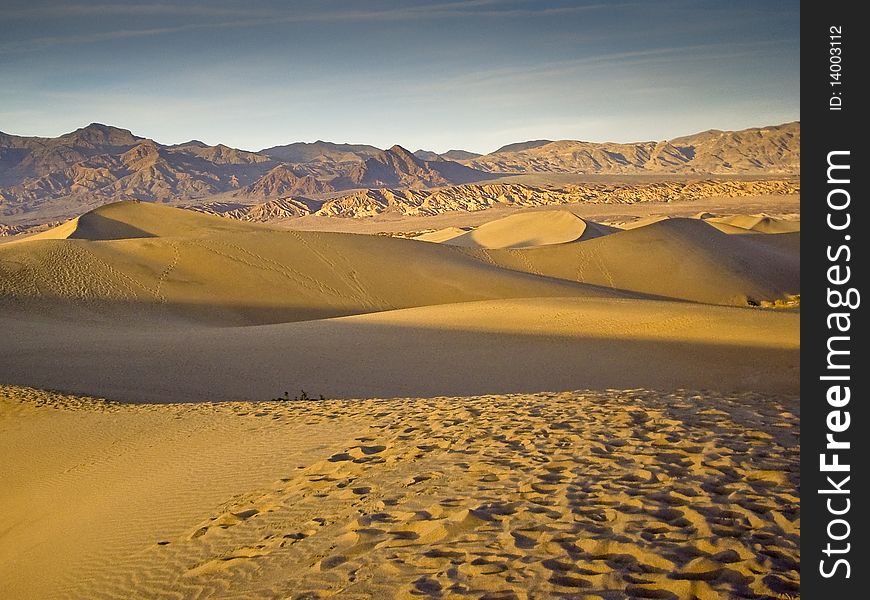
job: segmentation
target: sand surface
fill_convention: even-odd
[[[598,225],[595,217],[560,211],[491,215],[475,243],[456,247],[447,233],[432,241],[333,232],[280,230],[156,205],[126,202],[102,207],[51,230],[0,245],[0,598],[402,598],[769,599],[797,593],[799,581],[799,219],[784,213],[680,213],[622,215],[653,218],[622,231]],[[479,223],[452,223],[440,214],[443,227],[477,227]],[[620,222],[613,211],[599,221]]]
[[[799,233],[727,235],[700,219],[673,218],[625,231],[597,229],[595,238],[516,249],[467,248],[391,237],[321,232],[281,231],[157,205],[127,202],[109,205],[30,239],[0,245],[0,325],[6,337],[0,349],[0,382],[102,396],[127,401],[264,400],[299,390],[328,397],[383,397],[525,392],[566,389],[687,386],[730,391],[798,391],[799,314],[751,308],[799,294]],[[583,239],[588,223],[566,211],[548,211],[497,220],[484,238],[505,240],[512,229],[504,224],[519,219],[525,234],[550,243],[565,233],[566,222]]]
[[[796,591],[799,580],[798,401],[792,397],[688,392],[661,393],[643,390],[421,399],[160,405],[120,405],[5,386],[0,389],[0,580],[8,598],[534,598],[767,598]]]
[[[334,319],[245,327],[205,327],[185,323],[123,327],[102,321],[74,321],[59,326],[55,320],[0,319],[8,341],[0,349],[3,379],[21,384],[101,395],[119,400],[159,402],[244,399],[263,400],[301,391],[328,397],[387,397],[414,394],[424,395],[498,393],[555,389],[653,386],[667,388],[684,385],[717,389],[795,392],[799,389],[799,314],[673,302],[556,298],[478,302],[392,311]]]
[[[486,252],[496,264],[514,270],[651,295],[714,304],[744,305],[800,292],[800,265],[799,242],[794,246],[786,246],[785,235],[799,241],[800,232],[777,235],[728,235],[700,219],[674,218],[576,243],[536,247],[520,251],[504,250]],[[773,243],[765,241],[769,237],[777,238]]]

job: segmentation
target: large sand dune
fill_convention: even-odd
[[[263,400],[301,391],[328,397],[386,397],[412,395],[452,395],[569,389],[579,387],[603,388],[648,386],[664,389],[684,386],[730,390],[798,391],[799,314],[656,301],[543,298],[452,304],[338,318],[248,327],[212,327],[166,324],[120,326],[99,321],[0,320],[9,342],[0,347],[0,372],[5,382],[100,395],[119,400],[159,402],[238,399]]]
[[[265,231],[263,227],[247,223],[230,221],[211,215],[189,211],[178,211],[158,204],[129,201],[123,201],[105,205],[75,218],[59,226],[37,234],[11,240],[8,243],[46,239],[78,239],[99,241],[135,238],[197,236],[218,233],[236,233],[250,231]]]
[[[686,386],[732,390],[797,391],[799,335],[798,314],[649,300],[650,296],[745,306],[748,300],[771,300],[798,291],[796,250],[791,242],[755,243],[772,235],[728,236],[699,220],[673,219],[588,240],[517,250],[462,248],[387,237],[315,232],[284,232],[166,207],[128,202],[106,206],[34,238],[0,246],[0,322],[6,338],[0,350],[0,381],[128,400],[158,402],[233,399],[261,400],[302,390],[331,397],[360,397],[498,393],[585,388]],[[553,215],[527,221],[549,231]]]
[[[745,305],[800,293],[799,249],[783,243],[758,241],[771,236],[739,236],[725,234],[700,219],[677,218],[660,220],[647,225],[578,243],[517,250],[486,251],[486,255],[496,264],[515,270],[659,296],[716,304]]]
[[[798,290],[797,257],[792,243],[755,243],[769,235],[729,236],[698,220],[674,219],[589,240],[517,250],[462,248],[380,236],[281,231],[149,204],[119,203],[99,209],[38,238],[0,246],[0,322],[6,338],[0,350],[0,381],[135,401],[195,401],[202,398],[261,400],[302,389],[329,397],[471,394],[611,387],[705,387],[727,390],[797,391],[798,314],[649,300],[650,296],[745,306],[748,300],[772,300]],[[550,226],[552,214],[536,223]]]
[[[225,324],[244,324],[296,321],[427,305],[513,297],[618,296],[626,293],[503,270],[453,248],[379,236],[308,232],[282,232],[193,212],[142,203],[116,203],[25,241],[0,245],[0,305],[29,312],[52,311],[110,312],[120,319],[127,315],[159,317],[182,316],[187,319]]]
[[[732,232],[749,232],[774,234],[789,233],[800,231],[800,220],[786,220],[774,218],[766,215],[732,215],[725,217],[716,217],[709,219],[709,222],[718,228]]]
[[[661,598],[672,600],[779,597],[799,591],[799,312],[766,307],[799,290],[799,232],[769,234],[762,220],[719,224],[746,234],[730,235],[699,219],[670,219],[597,237],[587,236],[590,223],[562,215],[524,218],[521,233],[497,223],[467,247],[371,235],[282,231],[152,204],[110,204],[41,234],[0,245],[0,596],[12,598],[359,598]],[[291,401],[303,392],[319,400]]]

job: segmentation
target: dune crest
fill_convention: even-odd
[[[716,217],[708,219],[708,222],[719,228],[723,227],[730,229],[730,232],[736,232],[736,230],[742,230],[746,232],[773,234],[800,232],[800,219],[787,220],[774,218],[767,215],[762,214],[760,215],[734,215],[726,217]]]
[[[263,227],[237,222],[232,222],[207,214],[181,210],[157,204],[132,201],[121,201],[104,205],[51,229],[25,237],[17,238],[5,243],[31,242],[29,241],[74,239],[93,241],[102,241],[144,238],[198,236],[205,233],[262,231]]]
[[[487,256],[500,266],[525,272],[662,297],[674,298],[706,303],[745,306],[800,293],[799,249],[774,248],[764,240],[756,240],[757,236],[736,236],[723,233],[701,219],[667,218],[627,230],[577,243],[525,249],[488,251]]]
[[[281,231],[184,210],[143,203],[119,203],[103,207],[42,235],[0,247],[0,305],[38,313],[43,309],[124,313],[235,325],[307,320],[427,305],[511,297],[572,296],[617,296],[625,294],[574,282],[560,281],[498,268],[454,248],[385,237],[330,233]]]
[[[449,245],[492,249],[513,248],[523,248],[571,242],[599,237],[614,230],[609,227],[589,222],[566,210],[550,210],[521,213],[488,222],[471,231],[458,233],[452,228],[417,237],[416,239],[424,241],[440,241]]]

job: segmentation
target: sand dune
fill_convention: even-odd
[[[283,232],[188,211],[142,203],[119,203],[104,207],[27,241],[0,245],[0,306],[27,312],[91,311],[142,317],[174,317],[225,324],[245,324],[296,321],[427,305],[513,297],[615,296],[623,293],[501,269],[454,248],[379,236],[305,232]]]
[[[782,233],[774,235],[759,235],[751,236],[751,242],[756,246],[760,246],[765,247],[771,251],[780,252],[787,259],[793,259],[800,255],[800,247],[801,235],[799,231],[796,232]]]
[[[799,231],[772,235],[743,228],[771,229],[764,221],[719,223],[751,234],[731,236],[698,219],[669,219],[616,234],[560,212],[519,215],[478,228],[476,242],[465,247],[382,236],[284,231],[155,205],[124,202],[105,206],[44,233],[0,245],[0,595],[16,598],[477,598],[770,598],[799,591],[799,311],[747,307],[799,292]],[[303,393],[316,401],[269,401]],[[50,392],[45,389],[107,398],[127,404]]]
[[[747,232],[774,234],[800,232],[800,220],[788,220],[771,217],[767,215],[733,215],[725,217],[715,217],[707,220],[710,224],[727,232],[732,233],[740,231]]]
[[[516,214],[486,223],[475,229],[467,232],[457,232],[454,227],[414,238],[424,241],[437,241],[456,246],[497,249],[506,248],[522,248],[564,243],[596,238],[614,231],[613,228],[587,221],[566,210],[552,210]]]
[[[263,400],[305,389],[308,393],[330,397],[368,397],[525,392],[581,388],[627,388],[644,386],[665,389],[684,386],[725,390],[796,392],[799,388],[799,314],[695,305],[689,303],[582,298],[537,298],[451,304],[338,318],[248,327],[223,327],[166,323],[120,325],[111,321],[2,318],[0,324],[7,341],[0,349],[0,381],[132,401],[157,402],[242,399]]]
[[[722,232],[730,234],[765,233],[772,234],[791,233],[800,232],[800,218],[779,218],[766,215],[758,215],[738,214],[722,216],[703,211],[695,214],[692,218],[702,220]],[[656,215],[634,220],[621,225],[621,229],[634,229],[675,217],[669,215]]]
[[[414,239],[454,245],[507,251],[484,253],[482,257],[508,269],[657,296],[718,304],[743,305],[772,301],[799,293],[799,221],[742,215],[715,217],[705,213],[690,219],[658,215],[627,223],[622,230],[584,220],[567,211],[542,211],[517,214],[490,222],[468,232],[453,227],[422,235]],[[729,238],[721,234],[776,233],[792,237],[776,239],[769,235],[743,239]],[[616,231],[619,235],[597,240]]]
[[[675,218],[656,221],[652,224],[578,243],[519,250],[489,250],[486,254],[494,263],[515,270],[647,294],[717,304],[744,305],[777,299],[800,292],[799,247],[788,253],[788,247],[772,248],[768,241],[755,241],[768,236],[737,236],[724,234],[702,220]]]
[[[695,386],[729,390],[797,391],[799,315],[647,300],[651,296],[742,306],[800,291],[794,234],[729,236],[698,220],[674,219],[589,240],[523,249],[462,248],[380,236],[280,231],[156,205],[121,203],[101,208],[55,230],[53,238],[0,245],[0,320],[6,341],[0,349],[0,381],[135,401],[265,399],[300,389],[330,397],[370,397],[523,392],[584,388]],[[524,222],[550,224],[553,214]]]
[[[620,225],[620,228],[627,230],[643,227],[657,223],[661,221],[673,218],[672,216],[666,215],[654,215],[651,216],[640,218]]]
[[[437,243],[445,242],[468,233],[466,230],[458,227],[448,227],[416,236],[413,239],[430,242]]]
[[[19,388],[0,387],[0,575],[5,597],[22,599],[83,598],[562,598],[773,598],[799,594],[799,402],[797,398],[686,392],[665,394],[643,390],[452,398],[175,405],[119,405]]]
[[[100,241],[139,238],[191,236],[219,233],[231,233],[265,231],[264,227],[240,222],[231,222],[212,215],[174,209],[158,204],[128,201],[123,201],[105,205],[73,219],[59,226],[30,236],[15,239],[5,242],[9,244],[25,241],[69,239]]]

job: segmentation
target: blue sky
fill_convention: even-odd
[[[289,142],[322,140],[444,150],[457,147],[486,153],[506,143],[539,138],[621,142],[669,138],[711,128],[734,129],[799,120],[799,1],[732,1],[676,0],[625,2],[542,0],[454,0],[414,1],[374,0],[119,2],[4,0],[0,12],[0,132],[54,136],[96,121],[119,126],[167,144],[195,139],[253,150]]]

